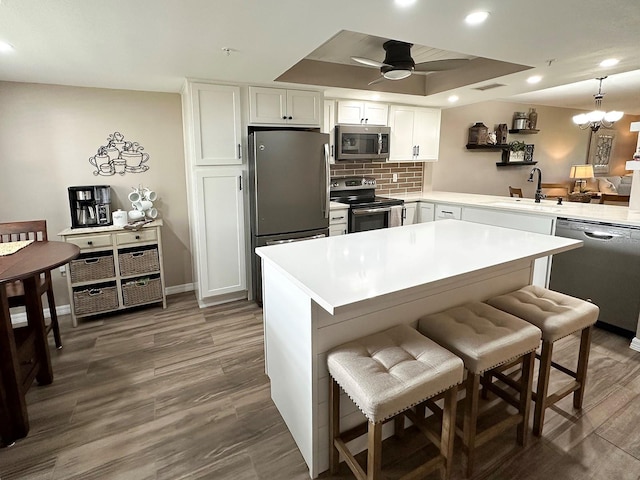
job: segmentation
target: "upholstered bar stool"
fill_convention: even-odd
[[[464,420],[462,434],[464,450],[467,458],[466,475],[471,476],[474,467],[475,449],[512,426],[517,425],[517,442],[525,446],[530,407],[533,363],[536,349],[540,342],[541,334],[540,330],[531,324],[481,302],[472,302],[442,312],[422,317],[419,321],[418,327],[419,331],[455,354],[463,360],[467,375],[465,385],[466,393],[464,401]],[[491,385],[491,390],[518,410],[517,414],[508,417],[481,432],[477,432],[480,378],[482,374],[513,360],[520,360],[522,373],[519,385],[517,398],[495,385]]]
[[[564,294],[536,286],[527,286],[516,291],[487,300],[488,304],[525,320],[536,326],[542,330],[542,345],[538,378],[536,391],[533,395],[535,404],[533,432],[537,437],[542,434],[545,413],[546,409],[571,393],[574,393],[573,404],[576,409],[580,409],[583,403],[591,339],[592,327],[599,315],[599,307],[589,302]],[[581,337],[576,371],[569,369],[552,361],[553,344],[558,340],[581,330]],[[548,393],[551,366],[576,379],[552,394]]]
[[[330,391],[330,436],[331,440],[330,457],[331,473],[337,473],[340,453],[358,480],[375,480],[381,478],[382,424],[395,417],[395,434],[400,437],[404,428],[404,414],[409,414],[409,409],[429,398],[445,391],[445,403],[441,432],[436,433],[427,428],[423,418],[410,416],[424,434],[440,448],[440,454],[401,478],[419,478],[439,468],[443,479],[450,477],[455,427],[455,405],[457,386],[463,379],[463,365],[460,359],[407,325],[400,325],[390,329],[338,346],[329,353],[327,360],[329,372],[332,377]],[[367,423],[340,434],[340,386],[367,417]],[[363,434],[368,434],[367,457],[367,472],[362,468],[345,444]]]

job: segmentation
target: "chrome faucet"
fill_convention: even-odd
[[[538,179],[537,186],[535,194],[535,203],[540,203],[541,198],[542,200],[546,196],[542,194],[541,190],[541,186],[542,174],[540,169],[536,167],[534,167],[531,171],[528,180],[529,182],[533,182],[534,175],[537,170],[538,174]]]

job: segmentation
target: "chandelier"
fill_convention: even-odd
[[[584,114],[575,115],[572,120],[577,125],[582,129],[590,128],[594,133],[602,127],[607,128],[612,128],[613,123],[621,119],[624,113],[619,111],[612,111],[606,112],[601,109],[602,100],[604,95],[601,91],[602,80],[608,78],[606,77],[595,78],[600,81],[598,93],[594,95],[595,101],[595,110],[591,112]]]

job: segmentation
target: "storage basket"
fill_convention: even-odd
[[[89,288],[82,290],[73,291],[75,312],[76,316],[99,313],[105,311],[113,310],[119,307],[118,301],[117,286],[109,286],[97,288]]]
[[[144,278],[130,281],[122,284],[123,302],[125,306],[130,306],[158,301],[162,299],[162,287],[160,278]]]
[[[121,276],[126,276],[160,271],[159,262],[159,257],[157,248],[153,248],[151,249],[132,251],[119,253],[118,257]]]
[[[70,262],[70,270],[71,282],[75,283],[87,281],[106,279],[115,277],[115,272],[114,259],[112,255],[107,255],[105,256],[100,256],[75,259]]]

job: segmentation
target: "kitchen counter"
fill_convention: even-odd
[[[386,195],[390,197],[401,199],[406,202],[417,201],[424,201],[434,203],[443,203],[503,210],[531,214],[555,217],[562,217],[603,222],[640,227],[640,211],[631,211],[627,206],[607,205],[563,201],[562,205],[557,205],[557,199],[543,200],[539,203],[535,203],[534,199],[505,197],[486,195],[436,191],[417,194]]]
[[[461,221],[444,220],[395,228],[383,229],[255,249],[263,263],[265,350],[265,368],[270,379],[271,395],[307,463],[312,479],[328,468],[328,375],[325,356],[331,348],[348,341],[402,323],[415,325],[420,316],[449,308],[471,300],[481,300],[519,288],[532,282],[534,259],[580,247],[581,241]],[[364,418],[354,405],[343,409],[341,423],[343,429],[352,428]]]

